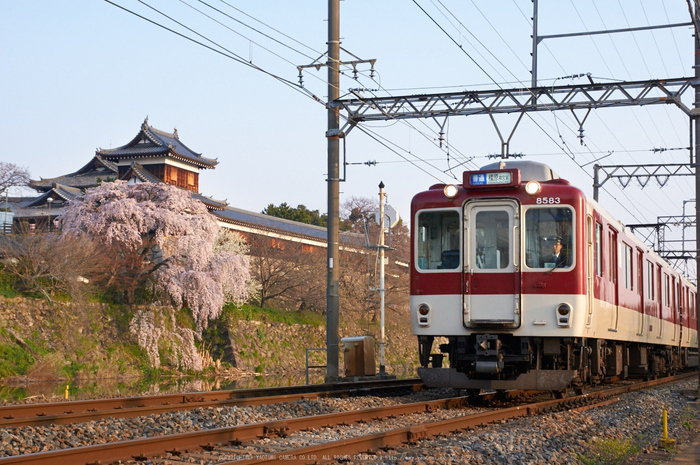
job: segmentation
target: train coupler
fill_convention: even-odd
[[[501,349],[501,342],[497,335],[482,334],[476,336],[476,359],[474,363],[474,368],[476,373],[489,374],[493,374],[500,373],[504,367],[503,355]]]

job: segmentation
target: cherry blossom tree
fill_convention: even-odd
[[[113,264],[106,279],[111,284],[123,282],[135,287],[148,287],[157,295],[164,295],[175,308],[187,307],[191,311],[198,334],[206,327],[209,319],[218,317],[225,302],[245,299],[246,283],[250,278],[248,256],[230,252],[232,246],[222,247],[219,239],[220,228],[202,203],[191,197],[191,192],[163,183],[139,183],[130,185],[120,180],[88,189],[80,200],[69,205],[61,219],[63,231],[86,235],[102,243],[109,254]]]

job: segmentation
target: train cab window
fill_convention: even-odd
[[[573,219],[573,210],[566,207],[554,207],[538,208],[534,207],[527,210],[525,217],[525,258],[526,266],[530,268],[568,268],[572,266],[574,254]]]
[[[457,269],[460,265],[460,217],[458,211],[424,211],[419,214],[417,236],[416,240],[417,266],[420,270]]]

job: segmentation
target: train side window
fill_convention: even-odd
[[[654,282],[655,284],[654,275],[654,267],[653,263],[647,260],[647,297],[650,301],[654,299]]]
[[[565,207],[554,208],[550,207],[540,208],[535,207],[527,209],[525,217],[525,263],[528,268],[568,268],[573,265],[574,251],[573,210]]]
[[[608,232],[609,262],[610,265],[609,270],[610,270],[609,277],[611,282],[617,283],[618,273],[619,271],[617,265],[617,247],[616,234],[611,227]]]
[[[686,299],[688,303],[689,313],[689,318],[693,320],[696,316],[696,310],[694,296],[692,292],[690,292],[686,287]]]
[[[637,254],[637,272],[636,274],[638,278],[637,285],[637,293],[641,296],[643,296],[644,279],[643,274],[643,251],[638,248],[636,252]]]
[[[626,289],[633,290],[633,262],[632,247],[624,243],[623,244],[622,256],[621,258],[622,262],[623,284]]]
[[[459,214],[456,210],[450,211],[427,211],[419,213],[418,222],[418,228],[416,241],[417,267],[423,270],[450,269],[457,269],[460,265],[460,241]]]
[[[596,232],[595,230],[596,237],[595,242],[596,252],[595,267],[597,276],[601,277],[603,276],[602,259],[602,254],[603,246],[602,242],[603,238],[602,232],[603,228],[601,223],[596,222]]]

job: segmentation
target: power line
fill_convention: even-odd
[[[115,3],[110,0],[105,0],[106,2],[127,12],[141,19],[183,38],[225,57],[263,73],[273,78],[321,104],[325,104],[322,100],[309,91],[296,85],[296,84],[272,73],[244,59],[238,55],[215,42],[206,38],[200,34],[181,24],[185,28],[196,34],[220,48],[219,50],[194,39],[183,34],[135,12]],[[154,8],[140,0],[140,2],[156,11],[160,12]],[[179,24],[176,20],[168,18]],[[160,13],[167,17],[167,15]]]
[[[263,36],[309,59],[314,59],[314,57],[310,56],[271,36],[249,25],[202,0],[197,0],[201,3],[215,11]],[[275,29],[272,29],[277,32],[309,49],[314,50],[307,46],[283,34]],[[224,3],[230,7],[244,14],[242,11],[225,2]],[[245,15],[257,21],[253,16]],[[316,52],[317,56],[321,52]]]
[[[221,0],[224,4],[235,10],[259,23],[268,28],[302,46],[314,52],[317,56],[323,53],[318,51],[307,45],[286,34],[271,26],[248,14],[236,7],[232,5],[224,0]]]
[[[442,31],[477,67],[493,82],[500,88],[495,80],[465,49],[457,42],[452,37],[433,17],[415,0],[412,0],[415,5]]]

